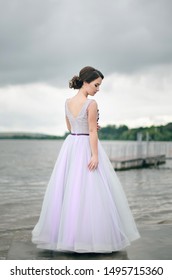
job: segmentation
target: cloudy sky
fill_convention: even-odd
[[[40,132],[57,135],[62,135],[66,130],[64,118],[64,100],[78,92],[68,88],[68,81],[83,67],[89,65],[99,69],[105,76],[100,92],[95,97],[100,109],[100,125],[114,124],[118,125],[125,124],[131,127],[165,124],[172,121],[172,15],[172,0],[109,0],[105,1],[93,0],[0,0],[0,132],[11,131]]]

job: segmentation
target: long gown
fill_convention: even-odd
[[[71,125],[71,130],[73,134],[84,134],[84,135],[75,135],[69,134],[66,138],[61,148],[48,184],[45,194],[39,219],[32,232],[32,242],[36,244],[38,248],[47,249],[57,251],[70,251],[82,253],[87,252],[102,252],[106,253],[120,250],[131,244],[130,242],[140,237],[123,189],[119,180],[99,140],[98,141],[98,155],[99,163],[97,169],[93,171],[88,170],[88,166],[91,156],[91,152],[89,135],[85,134],[89,134],[87,109],[92,100],[87,99],[77,117],[73,116],[68,107],[68,100],[66,100],[65,107],[66,115]]]

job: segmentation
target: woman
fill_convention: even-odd
[[[75,96],[66,100],[65,107],[67,126],[70,132],[63,144],[50,179],[45,195],[39,220],[32,233],[32,241],[37,244],[37,247],[56,251],[91,252],[109,252],[118,251],[129,245],[131,241],[140,238],[124,192],[116,174],[98,138],[97,128],[98,112],[96,100],[88,99],[88,96],[94,96],[99,90],[101,84],[104,77],[102,73],[96,69],[90,66],[82,68],[78,76],[74,76],[69,84],[69,88],[79,89]]]

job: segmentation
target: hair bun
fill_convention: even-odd
[[[69,82],[69,86],[70,88],[79,89],[82,87],[83,83],[83,81],[78,77],[80,76],[74,76]]]

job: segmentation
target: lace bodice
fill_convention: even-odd
[[[94,101],[90,99],[88,99],[86,100],[81,109],[77,117],[74,117],[70,111],[68,105],[68,103],[69,99],[67,99],[65,103],[65,112],[68,119],[70,123],[71,127],[71,132],[74,133],[82,133],[87,134],[89,133],[88,120],[87,109],[90,103]]]

